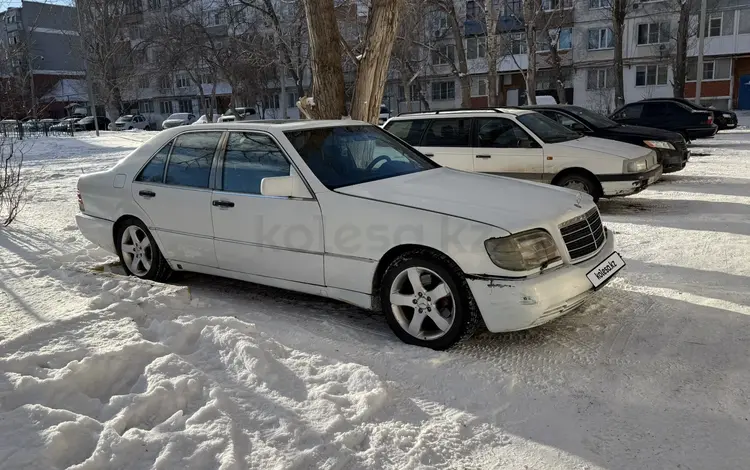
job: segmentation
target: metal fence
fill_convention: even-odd
[[[69,137],[74,135],[74,130],[72,124],[49,123],[19,122],[15,123],[11,122],[0,122],[0,136],[6,139],[10,138],[22,140],[29,138],[36,138],[46,136],[67,136]]]

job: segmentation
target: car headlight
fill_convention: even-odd
[[[543,230],[532,230],[511,236],[498,238],[492,238],[485,241],[485,247],[488,254],[493,263],[500,268],[512,271],[527,271],[546,266],[561,259],[559,252],[550,234]]]
[[[637,173],[646,171],[648,167],[647,159],[639,159],[637,160],[625,161],[625,173]]]
[[[664,149],[675,150],[675,148],[671,143],[663,141],[645,140],[644,139],[644,144],[649,147],[651,148]]]

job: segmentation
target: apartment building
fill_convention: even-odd
[[[75,12],[75,8],[44,2],[23,1],[19,7],[9,8],[0,14],[0,79],[3,95],[0,105],[0,115],[7,117],[23,117],[36,114],[46,117],[63,117],[65,105],[84,99],[83,64]]]

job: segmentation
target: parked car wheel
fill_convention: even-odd
[[[598,201],[601,195],[600,185],[590,177],[582,173],[568,173],[552,183],[558,186],[583,192],[589,194],[596,201]]]
[[[150,125],[149,127],[148,125],[144,127],[145,132],[146,131],[150,131],[151,130]]]
[[[456,343],[468,339],[473,335],[480,323],[480,316],[467,283],[458,270],[445,258],[417,252],[403,255],[394,260],[387,269],[383,277],[380,293],[381,306],[389,326],[398,337],[406,343],[441,350],[447,349]]]
[[[143,223],[137,219],[130,219],[119,225],[115,240],[119,257],[127,273],[140,278],[162,282],[167,280],[171,276],[172,271],[159,249],[153,237]]]

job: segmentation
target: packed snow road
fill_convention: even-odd
[[[618,249],[629,264],[623,274],[580,310],[538,329],[505,335],[482,334],[455,349],[441,353],[404,345],[390,333],[382,316],[326,300],[234,281],[184,274],[164,286],[118,275],[113,257],[87,243],[75,227],[75,181],[79,174],[111,166],[150,134],[129,133],[37,140],[27,150],[32,197],[19,220],[0,234],[0,468],[186,468],[413,469],[446,468],[485,469],[583,469],[746,468],[750,457],[750,354],[750,128],[695,142],[689,167],[636,196],[599,204],[606,224],[618,234]]]

